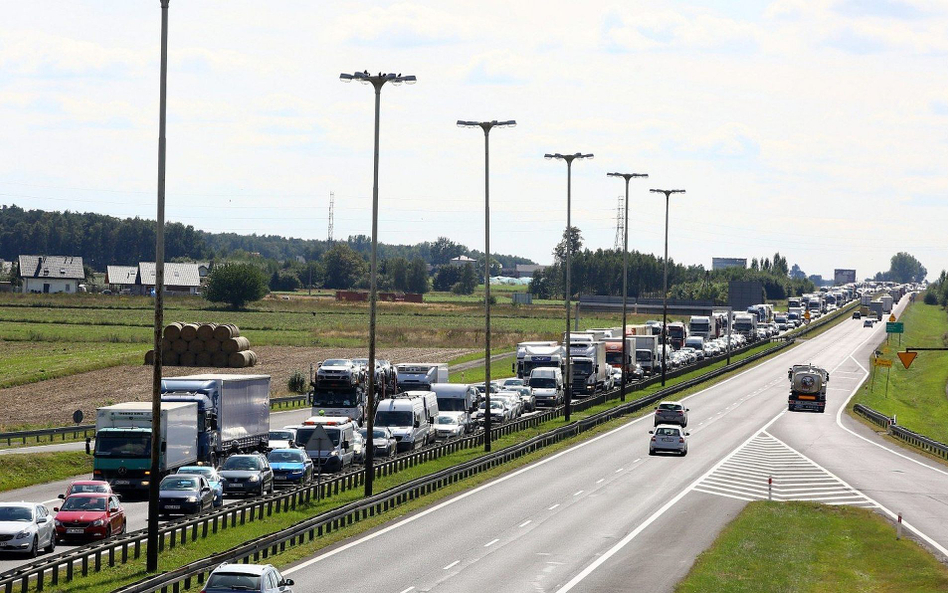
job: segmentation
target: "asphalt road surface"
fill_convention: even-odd
[[[884,333],[883,323],[869,330],[856,321],[846,321],[831,330],[687,399],[690,437],[688,456],[647,455],[652,416],[647,416],[361,536],[344,541],[283,571],[297,582],[295,591],[316,591],[329,581],[340,591],[371,591],[402,593],[413,591],[670,591],[687,572],[696,557],[749,500],[767,498],[767,478],[774,477],[770,495],[779,500],[802,499],[902,511],[910,525],[945,553],[948,537],[948,473],[934,463],[882,441],[869,430],[837,414],[865,375],[860,368]],[[831,370],[826,414],[787,412],[788,366],[809,361]],[[398,559],[374,564],[372,571],[354,570],[370,557]]]

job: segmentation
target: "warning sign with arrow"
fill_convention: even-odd
[[[890,322],[896,322],[896,318],[894,314],[890,314],[890,316],[888,320]]]
[[[908,351],[904,352],[897,352],[898,356],[902,363],[905,369],[909,368],[914,360],[917,356],[917,352],[911,352]]]

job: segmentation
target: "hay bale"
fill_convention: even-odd
[[[219,350],[211,354],[211,365],[218,368],[222,368],[227,367],[229,361],[227,353]]]
[[[236,352],[249,350],[250,346],[249,341],[246,337],[239,336],[239,337],[229,339],[220,343],[222,351],[228,354]]]
[[[200,351],[202,352],[197,353],[195,359],[195,366],[202,367],[208,367],[212,366],[211,361],[211,353],[204,351]]]
[[[180,338],[180,335],[183,324],[179,322],[175,322],[168,325],[164,328],[163,336],[172,342]]]
[[[188,342],[192,341],[197,339],[197,335],[198,325],[194,323],[188,323],[183,325],[181,329],[180,338]]]
[[[246,350],[229,353],[228,364],[231,368],[243,368],[252,366],[253,355],[252,351]]]
[[[258,362],[258,358],[255,352],[251,350],[250,350],[251,358],[251,365],[249,366],[255,366]]]
[[[185,352],[179,355],[179,366],[190,367],[195,366],[196,359],[196,355],[191,352]]]
[[[210,353],[217,352],[221,350],[221,342],[213,338],[204,342],[204,350]]]
[[[154,351],[155,350],[151,349],[145,353],[144,362],[145,365],[154,365]]]
[[[161,340],[161,347],[163,351],[168,351],[172,349],[173,342],[174,341],[164,336]]]
[[[214,338],[223,343],[227,340],[238,337],[240,334],[238,327],[232,324],[218,324],[214,331]]]
[[[208,341],[214,338],[214,332],[217,325],[216,323],[202,323],[197,330],[197,338],[203,341]]]
[[[188,351],[188,343],[181,339],[173,341],[171,351],[178,353],[179,355]]]
[[[187,342],[188,346],[188,351],[196,354],[201,352],[205,350],[205,342],[199,339],[196,339],[190,342]]]
[[[162,351],[162,366],[179,366],[179,354],[172,350],[167,351]]]

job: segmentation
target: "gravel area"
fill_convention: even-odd
[[[100,406],[129,401],[150,401],[152,385],[152,367],[142,365],[114,367],[0,390],[0,431],[25,424],[65,426],[71,424],[73,412],[80,408],[85,416],[84,423],[94,422],[95,409]],[[287,395],[287,382],[293,371],[299,370],[308,375],[310,365],[327,358],[364,358],[368,356],[367,349],[342,349],[275,346],[253,347],[260,360],[255,367],[240,369],[225,369],[190,367],[165,367],[163,375],[169,377],[203,373],[270,374],[272,396]],[[473,349],[423,348],[379,349],[377,357],[394,362],[444,362],[471,352]]]

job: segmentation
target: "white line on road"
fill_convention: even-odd
[[[416,587],[412,586],[410,587],[409,587],[400,592],[401,593],[407,593],[410,591],[414,590],[415,588]]]
[[[548,510],[553,510],[559,506],[561,505],[558,503],[548,508]]]
[[[499,541],[499,539],[495,539],[491,541],[484,545],[484,547],[488,547],[491,546]]]
[[[606,479],[602,478],[600,479],[595,483],[598,484],[602,483],[602,482]]]
[[[532,522],[532,520],[527,520],[519,525],[517,526],[521,528],[524,527]]]
[[[585,491],[583,490],[579,490],[573,494],[574,497],[579,495]]]
[[[638,458],[634,460],[633,463],[637,463],[637,462],[641,461],[641,458]]]
[[[448,570],[460,563],[460,560],[455,560],[455,561],[444,567],[443,566],[443,570]]]
[[[624,468],[618,468],[615,472],[615,473],[619,473],[623,471]]]

